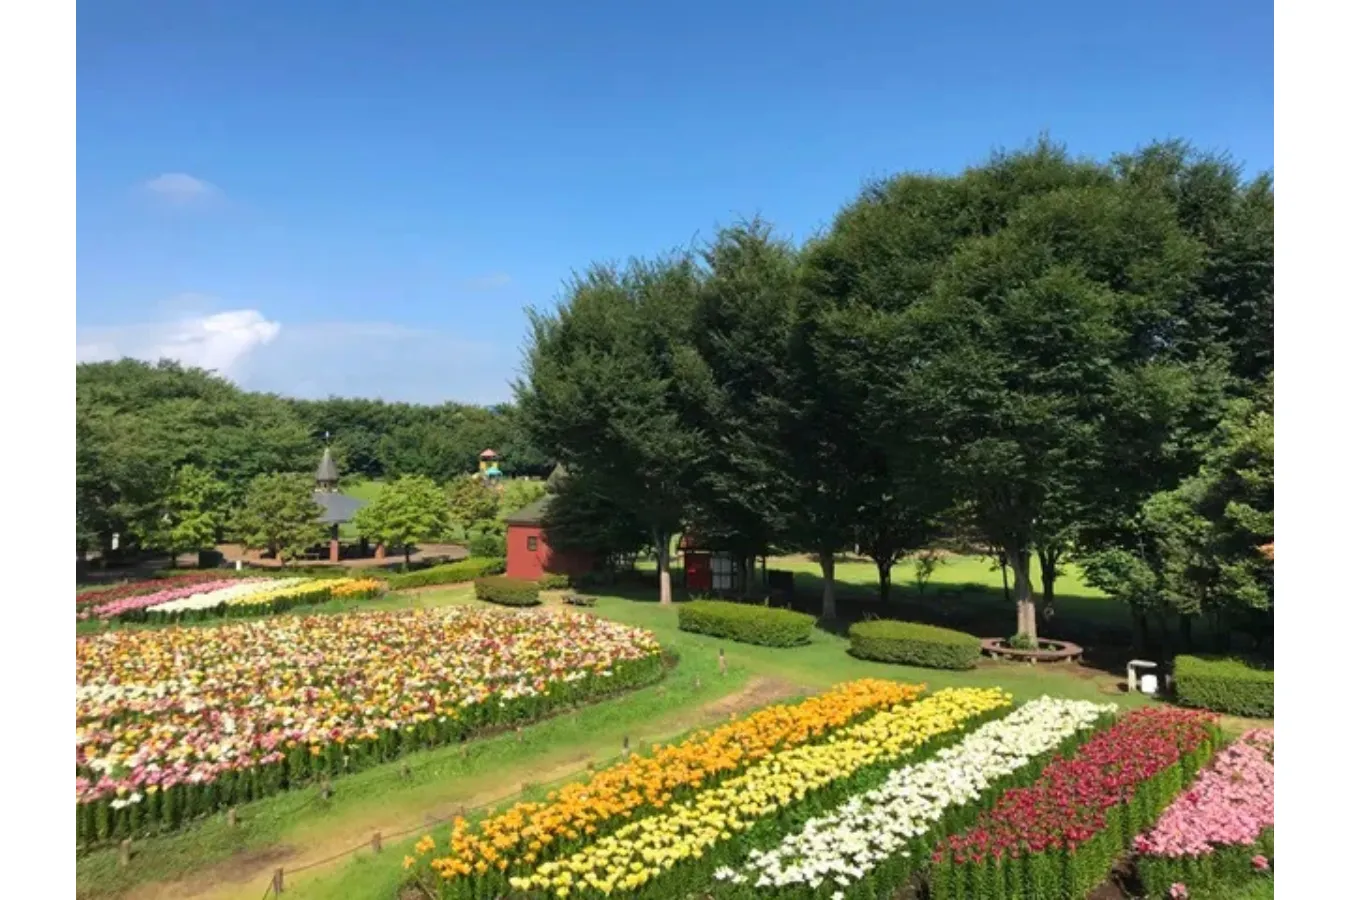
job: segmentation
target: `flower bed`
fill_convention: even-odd
[[[147,609],[195,596],[208,594],[214,591],[231,589],[242,584],[258,584],[266,579],[241,579],[231,578],[202,582],[194,582],[187,585],[118,598],[108,602],[91,604],[76,615],[79,619],[96,618],[102,619],[135,618],[134,614]]]
[[[532,874],[509,879],[516,890],[549,893],[558,897],[628,892],[651,897],[683,896],[706,885],[714,867],[735,853],[739,843],[759,841],[788,829],[803,812],[815,812],[868,785],[899,759],[906,758],[928,744],[956,734],[990,714],[1012,705],[1006,693],[995,689],[947,689],[908,706],[882,712],[833,736],[826,743],[806,745],[775,753],[730,780],[671,806],[668,812],[634,821],[566,858],[541,864]]]
[[[654,813],[777,752],[817,741],[864,717],[917,699],[923,687],[865,678],[846,683],[796,704],[770,706],[708,732],[699,731],[677,745],[655,745],[649,755],[637,756],[599,772],[586,782],[570,784],[549,795],[545,802],[522,802],[471,827],[463,820],[456,821],[450,835],[447,854],[429,861],[439,878],[443,895],[451,897],[480,897],[508,889],[507,876],[544,860],[577,851],[589,841],[639,816]],[[422,848],[429,853],[434,847],[434,839],[428,837]]]
[[[981,726],[954,747],[943,749],[933,759],[892,771],[881,786],[851,799],[826,815],[811,820],[767,852],[752,849],[745,863],[717,871],[718,896],[747,898],[765,896],[810,898],[829,890],[836,896],[887,896],[893,888],[905,884],[930,853],[937,837],[968,822],[982,800],[993,797],[1014,782],[1029,783],[1052,752],[1079,738],[1114,710],[1114,706],[1044,697],[1027,704],[1006,717]]]
[[[319,775],[339,775],[416,749],[458,740],[481,730],[534,719],[560,707],[659,679],[662,666],[658,643],[645,631],[585,615],[458,609],[264,619],[209,628],[115,631],[76,640],[77,835],[85,843],[175,826],[197,815],[292,787]]]
[[[1195,782],[1168,807],[1153,829],[1135,839],[1138,874],[1149,897],[1165,897],[1172,893],[1173,885],[1209,889],[1269,873],[1273,859],[1274,797],[1274,733],[1268,730],[1251,730],[1220,752]]]
[[[342,577],[338,578],[290,577],[286,578],[248,578],[200,583],[171,590],[135,596],[94,607],[88,611],[99,618],[154,622],[194,621],[208,618],[257,615],[261,613],[278,613],[301,606],[320,604],[334,597],[365,598],[377,596],[386,590],[385,583],[379,579]]]
[[[1152,823],[1212,755],[1218,734],[1211,716],[1181,710],[1150,708],[1134,711],[1084,744],[1072,757],[1051,762],[1031,787],[1010,789],[967,830],[942,841],[933,857],[931,893],[934,900],[1070,897],[1081,897],[1107,876],[1116,857],[1127,848],[1134,835]]]
[[[106,604],[131,597],[221,580],[219,573],[206,571],[176,575],[171,577],[130,582],[103,589],[80,592],[76,595],[76,609],[93,604]]]

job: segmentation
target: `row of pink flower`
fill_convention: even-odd
[[[148,608],[172,601],[240,584],[258,582],[266,579],[255,578],[251,579],[226,579],[201,583],[145,594],[122,598],[109,603],[93,606],[88,613],[98,618],[111,618],[131,611]],[[82,614],[79,618],[85,618],[88,614]]]
[[[1222,846],[1247,846],[1255,843],[1262,832],[1274,826],[1274,733],[1267,728],[1248,732],[1218,754],[1187,791],[1172,803],[1152,830],[1136,838],[1135,849],[1143,854],[1170,857],[1207,855]]]

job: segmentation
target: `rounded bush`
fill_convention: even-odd
[[[1177,701],[1183,705],[1233,715],[1254,718],[1274,718],[1274,670],[1257,668],[1240,659],[1183,655],[1175,658],[1174,665],[1174,676]]]
[[[535,582],[499,576],[492,576],[475,580],[475,596],[480,600],[510,606],[535,606],[540,604],[539,585]]]
[[[730,602],[700,600],[682,604],[678,610],[679,626],[681,630],[727,638],[746,643],[780,647],[796,646],[808,644],[816,620],[810,615],[790,610]]]
[[[973,668],[978,660],[981,652],[980,640],[976,637],[962,632],[923,624],[890,620],[871,620],[854,624],[848,631],[853,655],[868,659],[931,668],[960,670]]]

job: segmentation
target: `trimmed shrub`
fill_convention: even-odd
[[[538,584],[541,590],[559,590],[568,588],[571,584],[571,580],[569,576],[565,574],[546,574],[538,580]]]
[[[686,631],[727,638],[746,643],[780,647],[804,645],[808,643],[816,620],[807,614],[784,609],[722,601],[698,600],[682,604],[678,610],[679,628]]]
[[[435,585],[465,583],[485,576],[498,574],[504,571],[505,561],[499,558],[470,558],[456,562],[407,573],[390,575],[387,580],[390,590],[398,590]]]
[[[1226,714],[1255,718],[1274,718],[1274,670],[1257,668],[1240,659],[1183,655],[1175,658],[1174,673],[1177,701],[1184,705]]]
[[[850,628],[849,635],[853,654],[866,659],[939,669],[969,669],[974,667],[981,653],[980,639],[965,633],[929,625],[891,620],[871,620],[857,623]]]
[[[510,606],[534,606],[540,604],[539,585],[535,582],[499,576],[492,576],[475,580],[475,596],[480,600]]]

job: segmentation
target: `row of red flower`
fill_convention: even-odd
[[[933,853],[933,896],[940,900],[1063,895],[1082,896],[1105,877],[1130,836],[1151,824],[1213,754],[1219,736],[1214,718],[1207,714],[1164,707],[1133,711],[1083,744],[1072,756],[1051,762],[1032,786],[1009,790],[967,830],[944,839]]]

